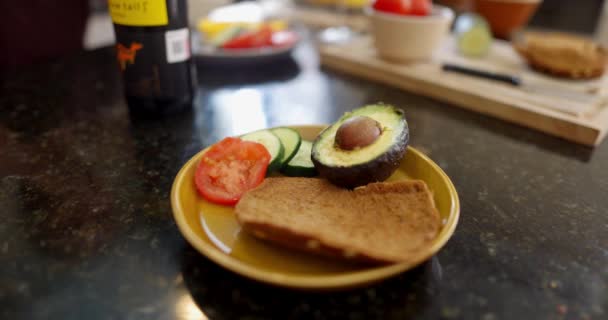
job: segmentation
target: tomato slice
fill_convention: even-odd
[[[412,0],[412,5],[410,14],[414,15],[423,16],[429,15],[431,12],[432,4],[431,0]]]
[[[412,5],[412,0],[376,0],[373,5],[374,9],[379,11],[403,15],[407,15],[411,13]]]
[[[228,41],[221,46],[224,49],[236,49],[257,48],[272,45],[272,36],[273,30],[268,26],[264,26],[257,30],[244,33]]]
[[[195,184],[199,193],[206,199],[217,204],[230,205],[235,205],[244,193],[260,184],[264,179],[271,157],[266,148],[261,144],[254,142],[244,141],[238,138],[230,137],[224,139],[210,147],[202,156],[195,173]]]

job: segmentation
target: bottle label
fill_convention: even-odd
[[[166,5],[166,0],[108,0],[109,13],[114,23],[127,26],[163,26],[168,24],[168,17]]]
[[[137,32],[127,28],[116,28],[117,40],[116,51],[119,68],[122,72],[125,86],[128,95],[138,97],[181,97],[190,90],[190,82],[189,60],[191,56],[187,28],[183,28],[165,31],[147,32]]]
[[[165,41],[167,62],[170,63],[183,62],[190,58],[189,35],[188,28],[184,28],[165,32]]]

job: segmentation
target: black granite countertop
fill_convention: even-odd
[[[591,149],[409,93],[319,69],[313,47],[302,44],[291,59],[281,60],[256,69],[242,65],[228,70],[204,65],[198,70],[200,83],[193,111],[156,121],[131,120],[121,93],[119,74],[110,48],[89,52],[1,76],[0,95],[0,319],[321,319],[603,319],[608,318],[608,145]],[[304,293],[259,284],[221,268],[195,251],[181,236],[171,214],[169,194],[173,179],[182,164],[200,149],[222,137],[276,125],[328,123],[354,107],[381,100],[405,108],[411,130],[411,144],[425,152],[445,170],[458,189],[462,206],[460,222],[452,239],[436,256],[420,267],[371,287],[332,293]]]

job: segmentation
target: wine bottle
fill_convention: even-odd
[[[119,67],[122,72],[126,99],[131,114],[146,116],[161,116],[177,112],[191,107],[193,98],[194,72],[191,60],[190,36],[188,26],[187,0],[109,0],[109,11],[113,21],[116,38],[116,55]]]

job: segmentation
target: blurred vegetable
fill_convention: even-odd
[[[412,6],[410,14],[414,15],[425,16],[430,14],[432,10],[432,1],[428,0],[411,0]]]
[[[225,43],[232,39],[242,32],[244,31],[243,27],[236,25],[234,25],[224,29],[208,39],[208,40],[212,45],[216,47],[220,47]]]
[[[257,23],[237,22],[220,22],[214,21],[207,19],[202,19],[198,24],[198,30],[205,35],[208,39],[212,39],[220,34],[226,30],[230,28],[240,27],[244,30],[253,30],[261,28],[263,26],[268,26],[273,31],[279,31],[287,29],[287,22],[279,19],[275,20],[271,20],[264,22]]]
[[[411,9],[411,0],[376,0],[374,3],[373,8],[379,11],[391,13],[398,14],[406,15],[410,13]]]
[[[461,54],[470,57],[481,57],[488,53],[493,39],[489,26],[485,19],[478,15],[470,13],[466,13],[459,16],[455,23],[454,31],[456,36],[458,49]]]
[[[374,9],[379,11],[396,14],[405,15],[412,15],[425,16],[430,14],[432,9],[432,0],[376,0],[373,5]]]
[[[256,48],[268,46],[272,45],[272,36],[273,32],[271,28],[267,26],[264,26],[259,29],[254,31],[250,31],[242,33],[231,39],[225,42],[221,47],[224,49],[235,49]]]

